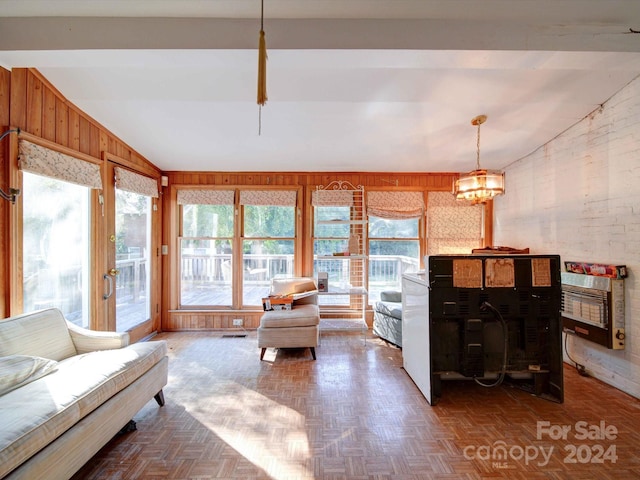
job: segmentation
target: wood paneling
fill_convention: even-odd
[[[56,119],[55,142],[66,147],[69,147],[69,108],[62,99],[56,97]]]
[[[26,129],[27,109],[26,100],[27,102],[27,77],[28,71],[25,69],[15,69],[10,72],[11,78],[11,99],[9,109],[10,122],[8,123],[12,126],[17,127],[23,130]]]
[[[453,180],[458,177],[458,173],[427,173],[405,172],[399,173],[377,172],[340,173],[308,172],[165,172],[171,184],[188,185],[237,185],[248,186],[262,185],[277,186],[282,185],[305,186],[327,185],[333,181],[340,180],[347,181],[355,185],[363,185],[367,189],[378,188],[382,189],[401,188],[419,190],[431,190],[446,191],[450,190]]]
[[[0,135],[9,127],[10,123],[9,112],[9,108],[11,95],[11,77],[10,72],[0,67]],[[8,248],[9,238],[9,212],[10,204],[4,200],[0,200],[0,258],[7,259],[9,254]],[[10,301],[8,296],[9,272],[9,262],[3,261],[0,265],[0,318],[7,316],[6,307]],[[0,188],[6,192],[9,187],[9,139],[6,137],[0,144]]]
[[[33,75],[28,75],[27,80],[27,96],[26,100],[27,108],[27,122],[25,130],[34,135],[40,137],[42,136],[42,121],[43,113],[42,108],[43,106],[42,83],[38,78]]]
[[[183,310],[179,311],[170,311],[163,323],[163,331],[215,330],[238,329],[233,324],[232,320],[238,318],[243,318],[243,327],[249,330],[253,330],[258,328],[263,311],[218,311],[214,310],[208,311]]]
[[[42,136],[42,137],[51,141],[55,141],[56,137],[55,133],[56,129],[56,98],[54,93],[49,89],[45,89],[43,92]]]

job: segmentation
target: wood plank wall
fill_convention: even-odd
[[[0,264],[0,318],[4,318],[8,315],[6,307],[9,301],[9,262],[4,260],[9,259],[9,209],[12,206],[7,202],[0,199],[0,256],[3,260]],[[10,121],[9,114],[11,77],[10,72],[0,67],[0,135],[9,128]],[[0,187],[4,192],[8,192],[9,184],[9,163],[8,159],[9,151],[9,138],[5,137],[0,144]]]
[[[362,185],[367,189],[390,189],[399,188],[409,190],[436,191],[450,191],[453,180],[459,177],[458,173],[370,172],[255,172],[179,172],[175,171],[163,173],[168,176],[170,184],[191,185],[236,185],[253,186],[259,185],[278,186],[308,186],[327,185],[333,181],[341,180],[350,182],[354,185]]]

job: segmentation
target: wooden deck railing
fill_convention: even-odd
[[[213,289],[203,298],[202,286],[212,286],[231,285],[231,272],[232,256],[228,254],[205,255],[201,254],[182,255],[181,271],[183,286],[183,296],[188,297],[189,285],[193,286],[200,298],[197,303],[201,305],[215,304]],[[419,263],[417,259],[405,256],[375,255],[369,258],[369,302],[375,302],[379,297],[379,292],[388,289],[400,289],[401,280],[403,273],[418,271]],[[294,274],[294,262],[293,255],[276,255],[251,254],[243,256],[244,270],[244,286],[268,288],[271,278],[278,276],[290,276]],[[330,280],[343,283],[348,281],[349,269],[346,262],[327,261],[321,259],[315,261],[315,271],[328,271]],[[192,304],[189,298],[183,298],[183,304]],[[251,304],[260,304],[260,299],[256,298]]]

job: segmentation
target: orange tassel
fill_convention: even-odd
[[[260,29],[259,47],[258,74],[257,103],[262,106],[266,103],[267,99],[266,80],[266,66],[267,56],[265,36],[265,32]]]

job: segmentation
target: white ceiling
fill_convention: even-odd
[[[476,131],[469,121],[478,114],[489,115],[481,131],[481,166],[500,169],[530,153],[587,115],[640,74],[640,20],[640,0],[388,0],[265,0],[265,28],[268,53],[268,104],[262,108],[260,136],[256,93],[260,0],[124,0],[120,1],[0,0],[0,67],[35,67],[67,98],[163,170],[168,171],[467,171],[476,167]]]

